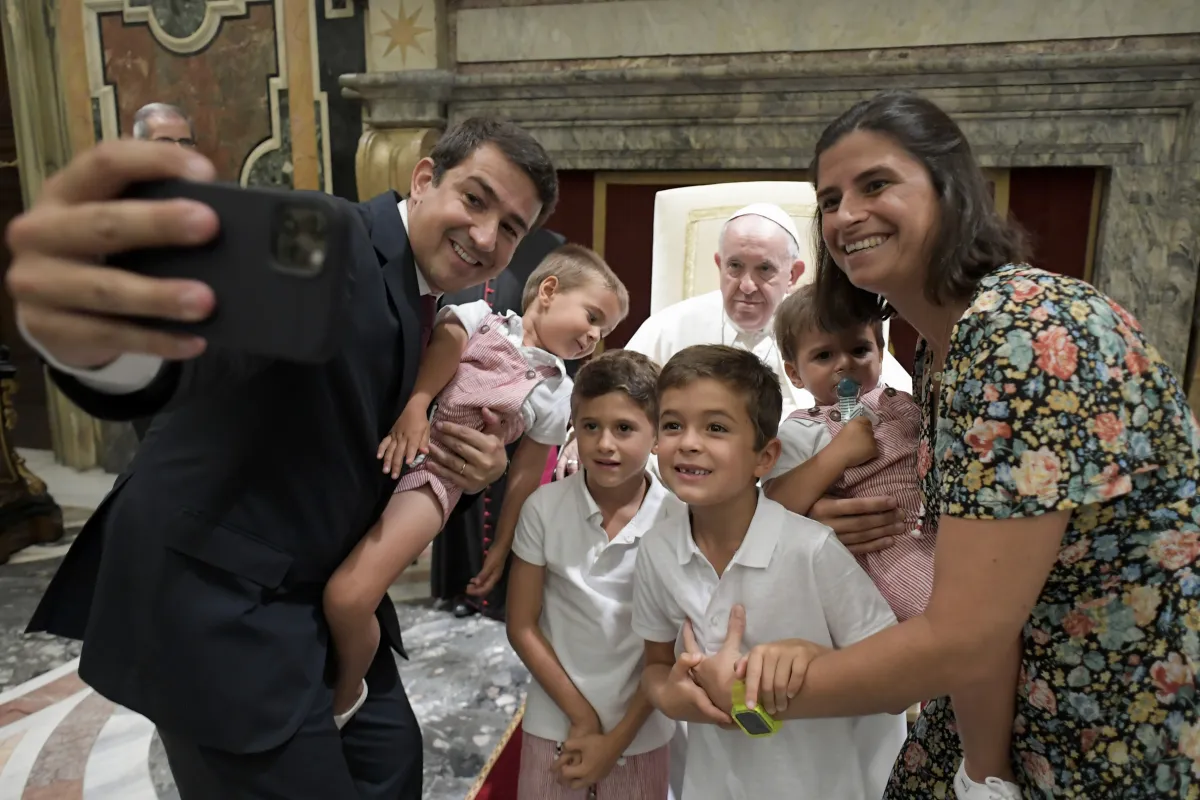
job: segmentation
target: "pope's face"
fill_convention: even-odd
[[[748,215],[734,219],[726,226],[715,259],[720,275],[720,285],[726,314],[743,331],[762,331],[770,322],[776,309],[794,281],[803,271],[803,262],[791,258],[792,244],[789,234],[779,225],[761,216]]]

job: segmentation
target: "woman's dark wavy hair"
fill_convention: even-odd
[[[885,92],[852,106],[825,129],[816,146],[811,168],[819,182],[819,157],[847,135],[857,130],[871,131],[891,138],[926,168],[939,201],[940,214],[925,287],[925,297],[939,306],[972,297],[981,279],[1004,264],[1025,262],[1027,255],[1026,237],[1019,227],[997,214],[986,180],[960,127],[942,110],[932,102],[910,91]],[[821,212],[816,215],[817,268],[816,285],[822,324],[832,330],[894,316],[894,310],[878,295],[855,287],[833,261],[821,235]]]

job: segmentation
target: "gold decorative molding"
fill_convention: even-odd
[[[521,705],[503,732],[466,796],[466,800],[477,800],[492,771],[512,738],[522,724],[526,706],[525,700]]]
[[[289,103],[289,120],[293,169],[292,180],[294,189],[321,189],[319,160],[322,155],[317,150],[317,114],[315,102],[315,90],[319,85],[315,68],[317,55],[315,47],[315,4],[311,2],[277,4],[277,28],[282,27],[282,37],[276,37],[286,43],[286,51],[281,50],[281,59],[286,59],[286,66]],[[326,161],[325,183],[331,182],[330,170]],[[328,125],[324,139],[328,141]]]
[[[418,161],[430,152],[441,134],[438,129],[367,129],[360,138],[356,156],[356,176],[359,199],[366,200],[392,188],[405,195],[410,188],[412,172]]]
[[[1096,168],[1091,199],[1084,268],[1083,280],[1089,283],[1093,283],[1095,261],[1098,238],[1100,220],[1106,188],[1108,171],[1104,169]]]
[[[1010,173],[1008,169],[987,168],[983,170],[985,178],[993,184],[994,190],[993,196],[995,209],[1001,217],[1007,218],[1010,204]]]
[[[56,27],[42,0],[3,0],[2,28],[24,207],[28,208],[36,201],[45,179],[67,164],[72,154],[92,145],[90,102],[87,98],[87,71],[79,48],[62,47],[63,38],[73,34],[82,36],[83,18],[81,0],[60,0]],[[27,376],[26,380],[45,380],[52,445],[56,458],[69,466],[83,470],[97,465],[97,421],[78,408],[62,394],[44,372],[41,376]],[[73,102],[81,88],[88,124],[78,128],[72,124]]]
[[[444,27],[438,1],[434,0],[372,0],[364,17],[365,23],[367,72],[386,72],[410,70],[433,69],[439,65],[439,28]]]

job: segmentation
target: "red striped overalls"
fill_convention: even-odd
[[[531,366],[507,334],[508,322],[504,315],[492,314],[483,320],[468,341],[455,376],[436,398],[431,423],[452,422],[480,431],[484,426],[481,409],[489,408],[504,420],[504,444],[510,444],[522,435],[525,424],[520,409],[537,384],[558,374],[558,370],[549,366]],[[437,496],[443,511],[443,525],[461,496],[461,489],[451,482],[438,478],[422,463],[403,474],[394,492],[408,491],[428,484]],[[431,443],[442,444],[439,432],[431,426],[430,435]]]
[[[856,557],[901,621],[922,613],[931,594],[936,531],[922,531],[921,526],[923,504],[918,483],[917,456],[921,425],[921,411],[911,396],[889,387],[879,387],[859,399],[876,415],[878,422],[873,428],[879,455],[865,464],[847,469],[830,493],[844,497],[864,497],[887,496],[895,498],[910,532],[916,534],[897,537],[894,546]],[[823,420],[831,436],[836,436],[843,426],[836,406],[797,410],[791,417]]]

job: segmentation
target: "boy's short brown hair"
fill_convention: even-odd
[[[642,354],[628,350],[618,349],[607,351],[592,359],[580,368],[575,377],[571,401],[573,416],[582,401],[593,399],[615,392],[623,393],[642,410],[653,426],[658,427],[658,406],[657,383],[660,371],[657,364]]]
[[[755,449],[760,450],[777,435],[782,409],[782,393],[776,373],[755,355],[749,352],[724,345],[696,345],[681,350],[669,360],[660,373],[658,383],[659,399],[667,389],[681,388],[702,379],[716,380],[743,397],[747,414],[755,429]]]
[[[819,306],[816,286],[812,283],[799,287],[784,298],[777,310],[773,324],[776,343],[785,362],[796,362],[801,352],[800,343],[805,335],[820,331],[836,335],[842,331],[830,330],[823,325]],[[884,345],[884,339],[881,319],[876,317],[862,319],[846,328],[870,325],[873,329],[877,344],[882,352]]]
[[[622,320],[628,312],[629,302],[627,289],[616,274],[598,254],[586,247],[575,244],[566,244],[554,250],[545,257],[530,275],[523,289],[522,308],[523,314],[533,304],[543,281],[550,277],[556,277],[559,291],[570,291],[597,282],[617,294]]]

